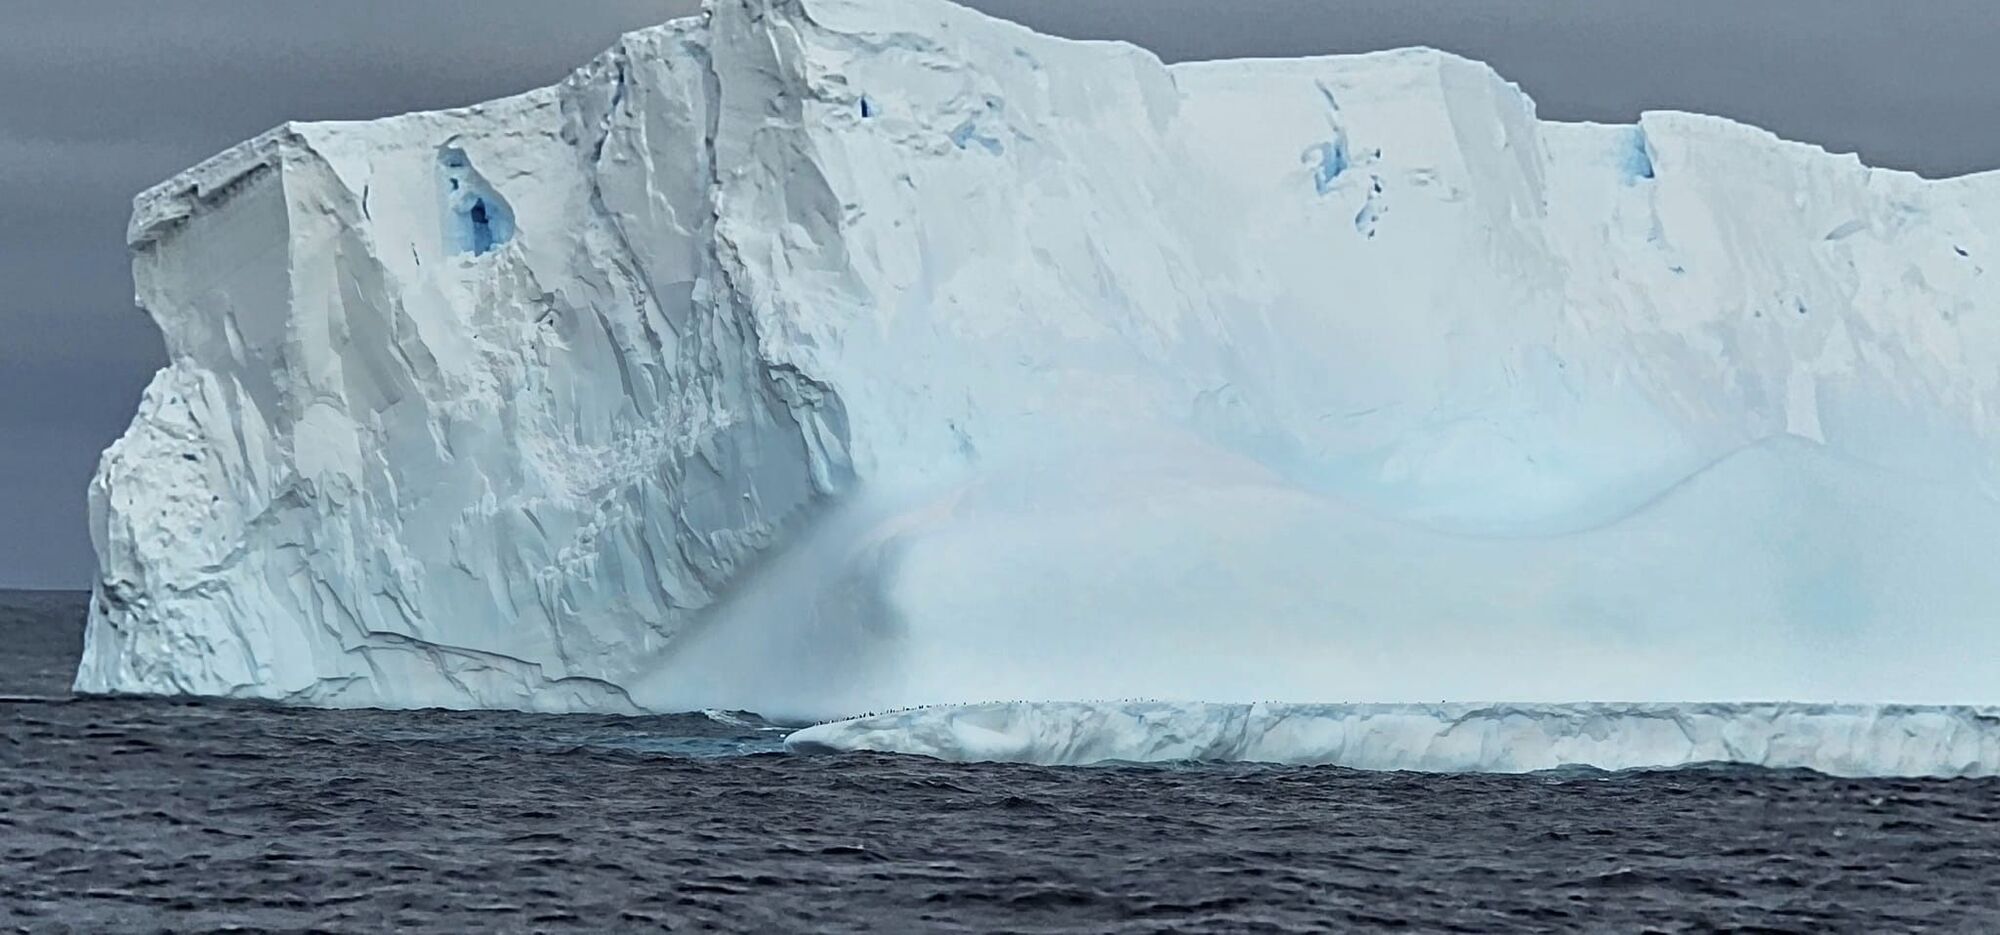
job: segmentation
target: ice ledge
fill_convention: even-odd
[[[264,171],[277,166],[289,146],[310,146],[301,130],[316,126],[339,126],[347,120],[315,124],[290,121],[231,147],[136,195],[126,237],[129,247],[140,248],[208,207],[218,204]],[[1162,64],[1169,75],[1238,73],[1246,78],[1288,69],[1317,69],[1329,64],[1397,63],[1439,68],[1454,66],[1474,68],[1519,95],[1530,115],[1534,113],[1533,97],[1484,62],[1428,46],[1413,46],[1364,53],[1278,58],[1230,58]],[[2000,168],[1943,179],[1924,178],[1905,171],[1869,166],[1853,153],[1832,153],[1818,144],[1787,140],[1770,131],[1723,117],[1667,109],[1643,112],[1636,123],[1606,126],[1688,131],[1695,137],[1732,138],[1845,160],[1858,168],[1923,182],[1957,182],[2000,179]],[[850,32],[887,27],[873,21],[880,11],[851,0],[799,0],[800,10],[809,18]],[[644,36],[694,28],[706,21],[706,13],[626,32],[606,56]],[[562,87],[560,83],[479,104],[405,114],[402,118],[468,113]],[[953,13],[1034,36],[1026,27],[970,9],[951,7]],[[1123,42],[1077,41],[1078,45],[1114,46],[1159,61],[1150,50]],[[598,61],[576,68],[568,81],[587,81]]]
[[[221,152],[135,196],[127,233],[127,245],[136,249],[156,240],[205,208],[219,202],[251,180],[276,166],[281,161],[284,146],[299,142],[294,123],[288,122]]]
[[[140,192],[133,200],[133,212],[127,228],[127,245],[135,249],[157,240],[189,218],[216,205],[263,172],[277,167],[292,147],[312,149],[309,133],[351,127],[364,128],[402,120],[459,115],[475,115],[521,100],[547,95],[570,83],[588,83],[603,60],[644,37],[695,28],[706,21],[707,13],[671,19],[659,24],[627,31],[608,51],[572,71],[565,81],[482,102],[361,121],[289,121],[230,147]]]
[[[791,734],[786,746],[797,753],[876,751],[915,754],[959,762],[1002,761],[1054,765],[1194,761],[1326,765],[1375,770],[1520,773],[1571,767],[1623,770],[1724,763],[1783,769],[1809,769],[1837,776],[1974,777],[2000,775],[2000,708],[1762,703],[1740,704],[1561,704],[1318,705],[1125,702],[1121,703],[1005,703],[927,708],[819,725]]]

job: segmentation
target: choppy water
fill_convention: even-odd
[[[872,756],[796,757],[779,752],[781,733],[751,719],[550,717],[495,713],[312,711],[237,704],[0,700],[0,930],[103,932],[208,929],[623,930],[667,925],[682,930],[1322,931],[1385,928],[1473,931],[2000,930],[2000,781],[1853,780],[1744,770],[1522,777],[1369,774],[1330,768],[1207,767],[1053,769]],[[78,599],[0,595],[0,695],[59,696],[77,651]]]

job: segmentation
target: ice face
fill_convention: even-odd
[[[1245,762],[1431,772],[1534,772],[1574,768],[1628,770],[1726,764],[1815,771],[1851,777],[1988,777],[2000,774],[2000,711],[1985,708],[1783,704],[1345,705],[1106,703],[1019,703],[937,707],[820,725],[792,733],[786,745],[801,753],[867,751],[917,754],[957,762],[1001,761],[1074,766],[1106,763]]]
[[[462,110],[277,128],[139,197],[131,230],[138,290],[172,354],[90,486],[100,572],[80,690],[238,695],[316,703],[618,710],[729,708],[814,719],[918,703],[1144,696],[1218,701],[1737,700],[1980,702],[1995,700],[2000,582],[1984,558],[2000,537],[1994,413],[2000,405],[2000,289],[1985,268],[1999,246],[2000,176],[1925,182],[1714,118],[1649,112],[1633,127],[1549,123],[1487,67],[1435,51],[1167,67],[1127,45],[1057,41],[937,0],[718,0],[707,16],[636,33],[558,86]]]

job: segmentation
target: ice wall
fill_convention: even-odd
[[[811,719],[918,702],[1139,695],[1214,700],[1736,699],[1991,702],[2000,651],[1996,440],[2000,175],[1925,182],[1714,118],[1657,112],[1626,128],[1540,122],[1526,96],[1481,65],[1434,51],[1165,67],[1141,49],[1047,38],[938,0],[714,0],[705,16],[635,33],[559,86],[463,110],[277,128],[139,197],[131,230],[139,299],[164,331],[171,357],[90,486],[100,573],[79,690],[243,695],[318,703],[624,710],[729,707]]]
[[[2000,712],[1990,708],[1788,704],[1346,705],[1103,703],[1015,703],[930,708],[819,725],[792,733],[786,745],[800,753],[872,751],[922,755],[957,762],[1004,761],[1068,767],[1112,763],[1241,762],[1434,772],[1536,772],[1581,768],[1605,770],[1661,769],[1722,764],[1816,771],[1850,777],[1988,777],[2000,775]]]

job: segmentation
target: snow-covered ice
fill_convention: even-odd
[[[1626,770],[1722,764],[1813,770],[1838,776],[1964,777],[2000,775],[2000,708],[1777,704],[1357,705],[1105,703],[1091,704],[1057,702],[942,706],[819,725],[790,734],[787,748],[804,753],[868,751],[918,754],[956,762],[1000,761],[1073,766],[1109,763],[1250,762],[1432,772],[1532,772],[1571,768]]]
[[[1713,117],[1649,112],[1634,127],[1554,123],[1486,66],[1435,51],[1167,66],[1133,46],[1052,39],[938,0],[714,0],[704,16],[634,33],[558,86],[464,109],[353,123],[288,123],[139,196],[130,231],[139,300],[161,327],[171,356],[89,487],[99,573],[79,691],[228,695],[321,704],[627,711],[726,708],[810,721],[923,703],[1106,697],[1323,702],[1747,701],[1992,703],[1999,700],[2000,365],[2000,174],[1923,181]]]

